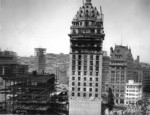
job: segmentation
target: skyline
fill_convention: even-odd
[[[34,48],[38,47],[42,47],[47,48],[47,53],[69,53],[70,47],[69,37],[71,22],[76,13],[83,4],[81,0],[30,0],[1,0],[0,17],[0,46],[2,50],[10,49],[16,52],[20,56],[27,56],[34,55]],[[104,25],[105,39],[103,45],[103,50],[109,53],[110,47],[115,47],[115,45],[121,45],[122,40],[122,45],[131,47],[131,49],[134,59],[136,59],[136,56],[139,55],[141,60],[141,62],[145,62],[150,63],[149,56],[150,45],[148,43],[150,40],[150,32],[149,34],[150,26],[149,22],[150,18],[149,10],[150,11],[150,0],[132,0],[134,1],[126,0],[92,0],[92,4],[97,7],[98,11],[100,11],[100,5],[102,6],[102,10],[104,15]]]

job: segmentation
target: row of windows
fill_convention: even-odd
[[[79,22],[72,22],[72,25],[75,26],[80,26],[78,25],[83,26],[96,26],[97,25],[99,27],[103,25],[101,25],[97,22],[91,21],[81,21]],[[86,16],[90,14],[87,14],[90,12],[88,10],[84,11],[81,10],[80,13],[82,14],[79,15],[80,17],[83,16],[84,13],[86,13]],[[94,15],[94,11],[92,11],[92,17],[96,16]]]
[[[128,96],[139,96],[139,94],[132,94],[128,93],[130,94],[127,93]]]
[[[72,71],[72,75],[81,75],[81,71],[75,72],[76,71]],[[90,71],[89,74],[91,76],[95,75],[94,74],[93,71]],[[88,75],[87,71],[84,71],[84,74],[85,76]],[[99,74],[98,70],[95,74],[97,77]]]
[[[134,101],[130,101],[128,102],[125,103],[128,104],[137,103]]]
[[[111,78],[111,81],[116,81],[114,80],[119,81],[121,80],[122,81],[126,79],[122,78]]]
[[[117,59],[122,59],[124,57],[119,55],[114,57]]]
[[[87,88],[83,88],[82,87],[83,91],[88,91],[88,89]],[[92,88],[89,88],[90,93],[91,92],[94,91]],[[95,88],[95,93],[96,92],[98,92],[98,88]],[[75,87],[72,87],[72,91],[75,91]],[[77,88],[78,91],[81,91],[81,88]]]
[[[127,86],[127,88],[137,88],[137,86]]]
[[[110,63],[113,64],[118,64],[125,65],[127,63],[118,61],[114,61]]]
[[[113,92],[119,92],[124,93],[125,92],[124,89],[118,90],[120,89],[112,89]]]
[[[72,64],[73,66],[78,65],[76,66],[81,66],[82,62],[84,66],[87,66],[87,60],[81,61],[72,60]],[[89,64],[91,66],[93,66],[94,65],[93,61],[90,61]],[[99,66],[99,61],[96,61],[95,65],[97,66]],[[77,63],[76,64],[76,62],[77,62]]]
[[[77,93],[78,98],[79,97],[82,96],[80,97],[84,96],[82,97],[88,97],[86,96],[92,97],[92,93],[86,94],[88,93],[83,93],[83,96],[81,93]],[[72,92],[72,96],[75,96],[75,94],[76,93]],[[96,94],[94,95],[93,93],[93,96],[98,97],[98,94]]]
[[[111,71],[111,73],[112,73],[121,74],[119,73],[123,74],[126,72],[124,71]]]
[[[94,83],[89,83],[89,86],[94,86]],[[88,83],[83,83],[84,86],[88,86]],[[79,85],[77,86],[81,86],[81,82],[76,83]],[[75,82],[72,82],[72,86],[75,86]],[[98,87],[98,83],[95,83],[95,86]]]
[[[83,80],[85,81],[89,78],[86,77],[84,77]],[[94,78],[90,77],[89,79],[90,81],[94,80]],[[72,80],[75,80],[75,77],[72,77]],[[81,80],[81,77],[78,77],[78,80]],[[95,78],[95,81],[98,81],[98,78]]]
[[[87,55],[72,55],[72,59],[75,60],[76,59],[81,60],[83,58],[85,60],[87,60]],[[93,56],[95,55],[90,55],[90,60],[93,60]],[[99,56],[97,54],[96,56],[96,60],[99,60]]]
[[[73,29],[72,32],[73,34],[82,33],[94,33],[98,34],[103,33],[103,30],[101,29]]]
[[[120,104],[124,104],[124,99],[119,99],[116,99],[116,102],[118,105],[119,101],[120,100]]]
[[[81,43],[74,43],[70,46],[73,48],[77,47],[84,48],[91,48],[89,47],[97,48],[101,47],[101,44],[97,43],[89,43],[91,44],[83,42]],[[83,58],[78,59],[80,58],[77,59],[79,60],[83,60]],[[87,56],[86,59],[84,56],[84,60],[87,60]],[[74,58],[73,60],[75,60]],[[92,59],[93,61],[93,58]],[[97,58],[97,60],[98,60],[98,59]]]
[[[127,90],[127,92],[138,92],[138,90]]]
[[[73,29],[72,32],[73,34],[82,33],[93,33],[98,34],[103,33],[103,29]]]
[[[75,71],[75,69],[76,71],[76,66],[72,66],[72,70]],[[96,71],[99,71],[99,67],[97,65],[95,68]],[[93,71],[93,66],[90,66],[89,69],[91,71]],[[77,69],[81,71],[81,66],[79,66],[77,68],[79,68]],[[87,70],[87,66],[83,66],[85,67],[82,69]]]
[[[116,77],[114,76],[118,77],[122,76],[120,77],[125,77],[125,75],[124,74],[120,75],[121,74],[116,74],[112,73],[111,76],[112,77]]]
[[[138,99],[140,98],[132,97],[126,97],[126,99]]]
[[[125,70],[126,67],[111,67],[112,70],[116,70],[114,69],[119,70]]]
[[[111,88],[124,89],[125,89],[125,86],[123,85],[111,85]]]
[[[100,47],[95,49],[91,48],[89,49],[83,48],[85,49],[81,48],[77,49],[78,48],[72,48],[72,53],[93,53],[91,54],[96,53],[100,53],[102,49],[102,47]]]
[[[120,81],[119,80],[117,81],[111,81],[111,83],[122,83],[122,84],[126,82],[124,80]]]

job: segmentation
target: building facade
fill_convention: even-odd
[[[144,102],[145,103],[149,103],[150,105],[150,65],[145,63],[141,63],[142,72],[143,76],[142,85],[143,83],[143,94],[142,99]]]
[[[69,34],[70,40],[70,63],[69,67],[70,71],[69,76],[69,115],[100,115],[101,113],[101,89],[102,67],[102,44],[104,39],[103,22],[103,15],[100,9],[100,14],[97,9],[97,8],[92,5],[91,0],[86,0],[85,4],[83,4],[83,6],[79,8],[79,10],[76,15],[73,19],[71,29],[71,33]]]
[[[138,55],[136,60],[134,60],[133,65],[133,78],[134,82],[142,83],[143,78],[143,74],[141,73],[143,73],[142,68],[140,64],[140,58]]]
[[[7,83],[6,85],[3,79],[3,77],[12,77],[16,75],[22,75],[27,74],[28,70],[28,65],[24,65],[17,63],[17,54],[15,52],[9,51],[0,51],[0,91],[5,85],[9,86],[8,85]],[[5,95],[4,94],[0,94],[0,102],[4,100],[5,99]]]
[[[103,65],[102,74],[102,93],[104,93],[108,92],[109,84],[108,86],[109,82],[109,68],[110,58],[107,54],[107,52],[103,52],[103,62],[102,67]]]
[[[7,76],[20,75],[27,74],[28,72],[28,65],[24,65],[16,63],[17,64],[10,64],[6,63],[8,64],[0,64],[0,76],[7,75]]]
[[[136,105],[137,101],[142,99],[142,83],[133,82],[135,81],[133,80],[129,80],[128,83],[126,83],[125,97],[126,99],[125,100],[125,104],[128,105]]]
[[[36,62],[35,66],[36,64],[36,69],[37,73],[40,73],[38,74],[43,73],[45,72],[46,64],[46,57],[45,52],[46,54],[46,49],[44,48],[35,48],[35,52]]]
[[[16,52],[10,51],[0,51],[0,64],[12,64],[17,63],[17,56]]]
[[[132,59],[131,49],[126,46],[119,45],[115,45],[115,46],[114,50],[112,47],[110,50],[110,66],[109,71],[110,69],[109,74],[110,74],[109,81],[109,87],[111,87],[115,97],[115,104],[118,105],[124,105],[125,103],[125,95],[126,81],[129,81],[127,80],[132,79],[132,75],[133,71],[132,67],[133,61],[132,63],[133,57]]]

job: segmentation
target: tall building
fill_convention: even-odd
[[[141,65],[139,61],[140,61],[139,57],[138,55],[136,60],[134,60],[133,67],[133,79],[135,82],[142,83],[143,78],[143,74],[141,73],[143,73]]]
[[[35,48],[36,64],[36,68],[38,69],[36,69],[39,74],[42,73],[46,72],[45,71],[46,65],[46,57],[45,52],[46,54],[46,49],[44,48]]]
[[[100,14],[97,9],[97,8],[92,5],[91,0],[86,0],[82,7],[79,8],[79,10],[73,19],[71,28],[71,33],[69,34],[70,40],[70,63],[69,67],[70,71],[69,82],[69,115],[97,115],[101,115],[101,89],[102,67],[102,46],[104,38],[103,23],[103,15],[100,7]]]
[[[150,65],[145,63],[141,63],[142,70],[143,74],[143,78],[142,82],[143,86],[143,99],[142,100],[147,103],[147,101],[150,105]]]
[[[26,65],[22,65],[17,63],[17,54],[15,52],[9,51],[0,51],[0,91],[4,86],[5,88],[5,83],[3,79],[1,79],[5,76],[10,77],[10,78],[14,76],[15,75],[20,75],[27,74],[28,70],[28,66]],[[0,102],[4,100],[5,99],[5,95],[4,94],[0,94]],[[7,86],[9,85],[7,84],[6,84]]]
[[[102,67],[103,65],[102,74],[102,93],[106,93],[108,91],[109,85],[108,86],[109,82],[109,68],[110,58],[107,54],[107,52],[103,52],[103,62]]]
[[[109,84],[112,89],[113,92],[115,96],[115,103],[119,105],[124,105],[125,103],[125,92],[126,82],[131,79],[132,79],[133,71],[133,67],[132,69],[133,64],[133,60],[131,52],[131,49],[125,46],[119,45],[115,45],[115,49],[111,48],[110,55],[110,71]]]

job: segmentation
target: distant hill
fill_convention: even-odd
[[[59,78],[58,80],[61,85],[61,83],[65,84],[68,84],[69,80],[68,77],[69,61],[69,54],[57,54],[49,53],[47,54],[46,55],[46,73],[55,73],[55,69],[59,69]],[[35,56],[31,56],[29,57],[18,57],[18,62],[22,64],[25,64],[29,66],[29,72],[33,72],[31,71],[35,70],[36,66],[35,68]]]

